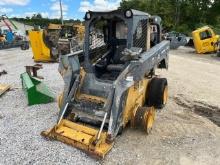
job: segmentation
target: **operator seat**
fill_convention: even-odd
[[[111,72],[111,71],[115,72],[119,72],[123,70],[125,66],[124,64],[126,64],[122,61],[121,60],[121,59],[123,55],[122,56],[122,52],[126,47],[126,45],[120,45],[115,47],[117,48],[116,49],[113,56],[111,60],[111,64],[107,65],[107,68],[106,69]]]

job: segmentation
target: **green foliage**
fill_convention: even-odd
[[[177,31],[187,34],[189,34],[194,30],[200,26],[197,25],[209,25],[213,26],[216,31],[220,31],[220,11],[219,13],[220,5],[220,1],[218,0],[212,1],[214,0],[157,0],[122,0],[121,5],[120,3],[120,8],[124,9],[128,9],[130,8],[139,10],[147,12],[151,14],[152,15],[159,15],[163,20],[163,24],[164,28],[169,30],[170,31],[174,30]]]
[[[15,17],[11,19],[17,21],[18,21],[28,25],[35,26],[40,26],[42,28],[46,27],[50,24],[48,23],[61,24],[61,20],[59,19],[55,19],[43,18],[41,14],[39,13],[37,14],[33,14],[33,16],[31,17],[21,18],[17,18]],[[64,20],[64,24],[67,23],[81,23],[81,21],[79,20],[75,20],[72,19],[68,20]]]

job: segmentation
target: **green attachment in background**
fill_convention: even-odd
[[[52,102],[53,102],[55,97],[54,95],[46,85],[40,81],[30,76],[29,75],[26,71],[25,73],[24,73],[20,75],[22,82],[22,87],[25,92],[26,95],[28,100],[28,105],[41,104]]]

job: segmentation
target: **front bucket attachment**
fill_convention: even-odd
[[[0,84],[0,96],[8,90],[10,89],[10,86],[5,84]]]
[[[113,145],[113,143],[106,143],[107,132],[102,132],[99,140],[97,142],[96,139],[97,135],[99,131],[99,130],[76,123],[70,121],[65,119],[62,119],[59,125],[54,126],[51,130],[45,131],[42,132],[41,135],[49,139],[53,139],[61,141],[65,143],[73,146],[85,152],[94,157],[102,159],[111,149]]]
[[[40,81],[30,76],[29,75],[29,74],[25,72],[19,76],[21,77],[23,90],[24,90],[28,100],[28,105],[40,104],[52,102],[54,101],[54,94],[50,91],[48,87]]]

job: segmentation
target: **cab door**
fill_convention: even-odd
[[[202,51],[201,53],[205,53],[212,52],[215,50],[214,47],[215,40],[214,33],[211,29],[207,29],[205,30],[201,32],[200,31],[200,36]]]

